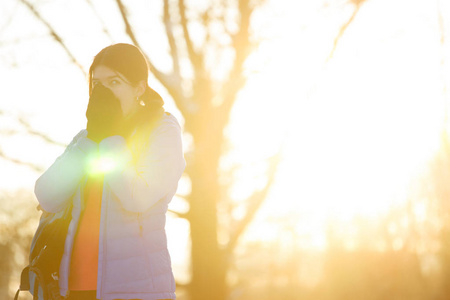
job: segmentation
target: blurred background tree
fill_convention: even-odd
[[[325,237],[316,248],[308,246],[317,238],[310,233],[301,234],[303,229],[310,227],[308,212],[289,211],[264,221],[264,230],[271,228],[260,241],[246,241],[245,247],[238,248],[272,188],[280,163],[281,143],[255,167],[258,179],[246,178],[247,194],[241,202],[231,198],[243,172],[249,166],[230,159],[230,120],[233,112],[242,110],[237,101],[252,75],[256,51],[261,51],[265,36],[255,24],[267,23],[263,30],[269,32],[277,26],[263,15],[269,1],[229,0],[200,1],[164,0],[155,2],[163,35],[157,40],[149,40],[149,29],[143,25],[151,21],[135,2],[122,0],[98,2],[85,0],[81,10],[73,10],[78,20],[96,19],[98,26],[89,33],[102,40],[97,51],[109,43],[124,41],[140,46],[148,58],[151,73],[169,102],[173,101],[184,123],[185,156],[188,164],[177,201],[170,213],[188,222],[190,238],[190,280],[177,283],[179,299],[315,299],[447,299],[450,264],[448,192],[450,151],[447,131],[443,130],[440,147],[421,176],[410,183],[406,201],[373,218],[358,215],[344,221],[328,217]],[[281,77],[296,88],[305,90],[303,96],[318,103],[315,119],[308,127],[294,129],[300,137],[303,131],[311,131],[318,140],[328,140],[326,144],[311,144],[318,158],[310,157],[326,167],[322,170],[316,165],[321,183],[315,194],[334,187],[327,174],[334,171],[332,161],[344,160],[341,149],[353,153],[338,134],[346,120],[355,121],[350,113],[332,122],[321,115],[341,113],[340,106],[346,111],[358,110],[358,106],[347,107],[346,94],[326,95],[333,99],[324,106],[313,95],[332,88],[320,82],[332,68],[337,68],[337,77],[349,77],[342,89],[354,90],[359,87],[351,79],[367,76],[368,87],[382,84],[369,74],[372,69],[353,78],[341,70],[357,73],[360,69],[346,65],[345,55],[361,63],[363,41],[351,42],[351,35],[367,37],[368,47],[383,33],[379,15],[377,23],[359,35],[356,23],[361,13],[371,12],[379,1],[361,0],[335,1],[319,1],[316,12],[307,1],[299,1],[295,7],[315,12],[314,17],[297,12],[306,28],[313,28],[312,39],[307,39],[307,30],[295,32],[290,37],[294,49],[313,48],[320,58],[314,66],[319,72],[308,70],[307,61],[315,59],[304,54],[288,53],[293,56],[298,55],[305,70],[297,68],[291,72],[271,74],[271,78]],[[30,202],[32,197],[28,194],[19,196],[5,193],[3,198],[0,247],[1,291],[5,297],[17,280],[17,270],[23,265],[32,232],[24,228],[32,228],[38,214],[32,210],[23,211],[19,205],[3,199],[23,198]],[[83,58],[82,49],[66,31],[69,4],[50,0],[40,1],[16,0],[15,8],[8,12],[0,29],[0,34],[14,19],[14,12],[23,8],[43,29],[42,37],[51,49],[59,48],[74,68],[85,76],[90,60]],[[442,86],[441,96],[447,99],[448,68],[446,36],[448,5],[440,1],[432,2],[418,1],[411,4],[437,10],[432,29],[441,54],[435,73],[441,72]],[[14,130],[2,128],[1,135],[11,137],[23,133],[44,143],[51,153],[60,151],[63,145],[44,130],[37,130],[25,116],[12,119]],[[267,123],[281,121],[273,116],[280,112],[274,106],[286,104],[282,99],[290,96],[277,86],[272,112],[261,117],[260,106],[245,112],[248,124],[263,119]],[[0,156],[17,164],[40,172],[44,170],[40,157],[13,155],[7,151],[7,143],[2,141],[0,145]],[[16,56],[20,53],[11,52],[1,57],[3,63],[13,67],[22,63]],[[367,143],[366,135],[376,140],[378,132],[368,131],[350,138]],[[307,112],[297,111],[295,115],[283,111],[288,119],[293,116],[306,119],[310,113],[308,106],[299,106]],[[298,171],[291,173],[291,182],[306,189]],[[393,14],[395,20],[402,20],[390,3],[382,16]],[[378,157],[375,150],[357,164],[364,165]],[[406,54],[388,47],[389,53],[399,60]],[[358,101],[369,103],[369,110],[375,108],[374,101],[370,96]],[[373,190],[367,190],[359,201],[370,201]],[[369,58],[381,64],[383,57],[377,53]],[[287,201],[302,202],[298,195],[292,194]],[[408,132],[402,131],[395,139],[405,140]],[[285,10],[293,9],[293,2],[284,1]],[[384,175],[392,173],[395,166],[387,165]],[[400,112],[405,115],[414,103],[409,103]],[[313,40],[325,40],[320,46],[309,44]],[[325,130],[317,129],[321,122],[328,122]],[[390,66],[386,73],[405,66]],[[375,118],[380,128],[386,119]],[[330,202],[345,202],[336,195]],[[389,148],[395,149],[395,140],[390,140]],[[387,110],[392,109],[393,102],[387,101]],[[339,138],[334,140],[327,136],[330,132]],[[267,132],[268,144],[275,143]],[[358,189],[358,182],[351,184],[351,189]],[[271,54],[278,56],[287,54],[280,51]],[[4,111],[1,118],[12,118]],[[344,176],[340,168],[335,174]],[[9,47],[3,40],[0,47]],[[28,42],[33,46],[35,36]],[[79,35],[88,35],[80,29]],[[394,36],[406,33],[393,32]],[[253,136],[246,138],[252,143]],[[351,128],[360,126],[355,122]]]
[[[18,287],[18,277],[13,277],[12,274],[18,276],[21,270],[28,262],[28,250],[30,246],[33,232],[29,229],[37,226],[37,219],[38,211],[30,203],[30,192],[25,190],[18,190],[14,192],[6,192],[2,191],[0,194],[0,283],[0,299],[8,299],[12,298],[11,287]]]

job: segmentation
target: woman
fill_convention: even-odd
[[[49,212],[58,212],[73,203],[72,218],[66,238],[64,252],[60,267],[59,282],[61,295],[73,299],[141,299],[146,300],[175,299],[175,287],[164,227],[168,205],[176,191],[178,182],[185,167],[182,149],[180,127],[175,117],[163,110],[163,102],[160,96],[147,85],[148,69],[146,61],[139,49],[129,44],[116,44],[105,48],[96,55],[89,71],[89,104],[86,112],[87,126],[76,135],[65,151],[36,182],[35,193],[42,209]]]

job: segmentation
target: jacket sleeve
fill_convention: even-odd
[[[54,163],[38,178],[35,184],[35,194],[39,203],[44,210],[50,212],[57,212],[63,209],[68,201],[74,194],[85,172],[85,164],[88,158],[97,153],[98,144],[86,137],[86,129],[79,132],[67,147],[62,155],[58,157]]]
[[[105,181],[111,190],[117,197],[125,210],[140,213],[144,212],[177,187],[178,182],[185,168],[186,164],[183,156],[180,126],[174,117],[170,116],[163,119],[159,126],[155,128],[150,137],[149,143],[140,156],[135,165],[131,164],[131,154],[127,147],[124,139],[119,136],[115,136],[107,138],[100,143],[99,150],[101,156],[106,152],[114,152],[119,154],[118,156],[122,157],[123,167],[105,175]]]

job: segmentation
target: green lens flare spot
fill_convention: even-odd
[[[93,175],[98,174],[104,174],[113,171],[117,166],[117,160],[111,157],[99,157],[99,158],[92,159],[89,165],[89,173]]]

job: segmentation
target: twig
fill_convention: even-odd
[[[189,215],[189,213],[183,213],[179,212],[169,209],[168,208],[168,212],[172,214],[176,215],[176,217],[186,219],[188,219]]]
[[[173,34],[172,25],[170,14],[169,0],[164,0],[164,7],[163,20],[167,37],[169,42],[170,50],[173,62],[173,71],[176,76],[180,77],[180,72],[179,57],[178,50],[175,39]]]
[[[279,152],[270,159],[270,166],[268,177],[268,181],[265,187],[261,190],[256,192],[251,196],[249,198],[248,203],[249,201],[247,212],[243,219],[237,224],[235,228],[236,228],[231,236],[229,241],[225,250],[227,253],[231,253],[235,247],[239,238],[253,219],[256,213],[266,198],[271,187],[274,181],[275,175],[276,175],[280,159],[281,149],[283,148],[280,148]]]
[[[107,28],[107,27],[103,19],[98,12],[93,4],[91,0],[86,0],[86,1],[91,8],[95,15],[102,25],[103,29],[103,32],[107,35],[111,42],[115,41],[114,40],[112,36]]]
[[[188,28],[188,21],[186,15],[186,7],[184,1],[185,0],[179,0],[178,3],[180,15],[180,20],[186,45],[189,58],[194,67],[194,70],[198,71],[202,69],[203,68],[202,63],[203,60],[201,56],[195,51],[190,34]]]
[[[182,94],[179,82],[177,79],[158,70],[144,51],[143,53],[147,60],[149,67],[150,71],[161,83],[168,91],[174,99],[180,99]],[[124,23],[126,32],[133,44],[142,50],[138,41],[137,40],[132,28],[129,22],[127,14],[125,7],[122,2],[122,0],[116,0],[116,1]]]
[[[235,53],[235,58],[233,67],[229,74],[228,79],[222,89],[224,96],[224,100],[220,108],[221,124],[225,126],[230,115],[230,112],[236,99],[236,96],[240,89],[244,86],[246,81],[242,74],[243,72],[243,66],[249,54],[250,46],[249,28],[251,16],[254,10],[250,5],[249,0],[240,0],[239,3],[240,18],[239,22],[240,24],[239,31],[233,36],[232,43]]]
[[[56,32],[53,28],[40,14],[35,8],[34,6],[25,0],[20,0],[34,15],[37,19],[45,25],[50,32],[50,35],[57,41],[67,54],[71,60],[83,73],[86,78],[87,74],[83,67],[78,61],[73,54],[67,47],[63,40],[62,39]]]
[[[67,145],[63,143],[56,141],[52,139],[48,136],[40,132],[34,130],[29,123],[22,118],[19,117],[18,120],[20,124],[24,126],[29,134],[34,135],[39,137],[45,141],[51,144],[53,144],[59,146],[66,147]]]
[[[44,170],[45,169],[33,163],[27,162],[22,161],[8,156],[0,149],[0,157],[4,158],[4,159],[20,165],[24,165],[38,172],[43,172]]]
[[[440,64],[440,69],[442,84],[443,85],[442,89],[442,93],[444,97],[445,101],[444,103],[445,107],[444,116],[444,130],[447,130],[447,127],[449,119],[449,104],[447,84],[447,75],[445,71],[446,69],[446,59],[445,46],[446,46],[444,17],[443,19],[441,4],[440,0],[437,0],[437,12],[438,22],[440,34],[440,57],[441,55]]]
[[[360,9],[361,6],[364,1],[357,1],[355,4],[354,2],[355,8],[352,14],[345,24],[342,25],[340,29],[338,34],[334,40],[332,49],[326,60],[326,63],[333,58],[334,52],[336,51],[338,44],[345,32],[348,28],[355,18]]]

